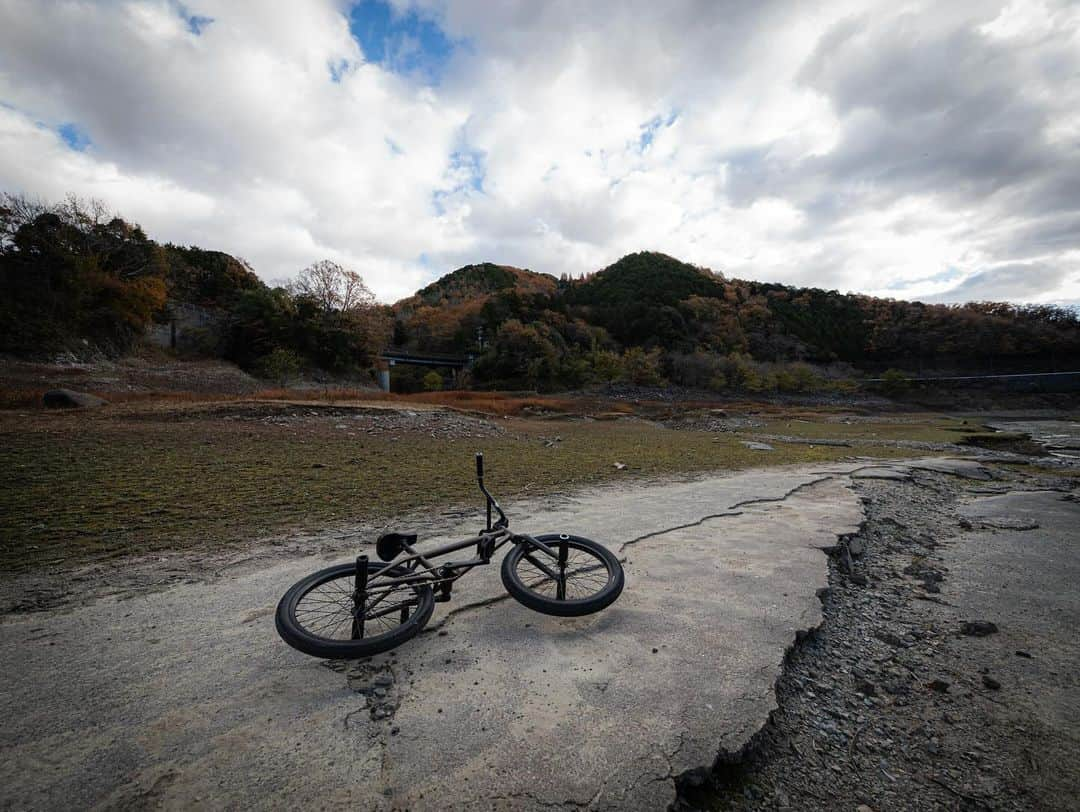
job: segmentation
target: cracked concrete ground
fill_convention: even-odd
[[[1076,548],[1080,501],[1075,476],[1059,476],[1049,467],[998,465],[990,469],[993,481],[968,481],[915,470],[910,482],[872,481],[884,477],[853,474],[867,514],[861,529],[830,557],[830,588],[823,596],[823,623],[793,647],[777,686],[778,707],[764,728],[738,752],[723,754],[700,783],[684,782],[678,808],[740,810],[932,809],[1073,810],[1080,785],[1080,694],[1075,665],[1080,659],[1075,627],[1080,615],[1080,597],[1075,588],[1080,569]]]
[[[674,776],[711,761],[718,748],[735,749],[758,729],[775,703],[773,684],[795,634],[821,621],[817,590],[826,585],[827,563],[821,549],[858,530],[863,506],[848,487],[849,476],[886,470],[904,474],[908,464],[854,464],[755,472],[681,483],[588,491],[551,508],[538,504],[511,505],[512,526],[531,532],[567,530],[605,542],[624,558],[628,584],[617,604],[592,617],[562,620],[533,613],[505,596],[495,566],[474,571],[435,615],[424,634],[393,652],[363,663],[332,668],[288,648],[275,636],[272,615],[277,599],[297,578],[328,563],[313,557],[273,565],[210,584],[185,584],[157,593],[113,597],[64,611],[8,616],[0,626],[3,732],[0,801],[5,808],[253,806],[275,808],[349,803],[377,809],[662,808],[674,799]],[[982,477],[977,462],[944,462],[953,474]],[[941,469],[941,462],[909,463]]]

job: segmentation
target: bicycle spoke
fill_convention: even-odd
[[[573,541],[560,540],[546,542],[548,546],[554,548],[558,555],[553,567],[548,566],[534,556],[532,551],[523,554],[516,564],[519,577],[527,588],[545,597],[560,601],[584,599],[597,594],[605,588],[611,577],[604,561],[585,549],[575,547]]]
[[[374,588],[367,591],[367,600],[362,617],[357,617],[354,609],[355,575],[348,574],[316,586],[298,600],[294,614],[297,623],[313,635],[326,640],[370,639],[392,632],[409,619],[413,608],[419,604],[420,588],[414,585],[377,583]]]

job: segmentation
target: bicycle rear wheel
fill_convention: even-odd
[[[558,616],[579,616],[599,611],[613,603],[621,594],[625,579],[621,563],[607,548],[587,538],[566,534],[543,534],[535,537],[555,553],[554,558],[525,542],[517,543],[503,559],[501,573],[504,586],[515,599],[535,611]]]
[[[429,620],[434,608],[434,596],[430,585],[384,584],[375,576],[386,568],[386,564],[367,562],[369,585],[363,607],[359,606],[356,598],[357,564],[353,562],[324,569],[303,579],[288,590],[279,603],[275,617],[277,631],[284,641],[297,650],[313,656],[331,659],[350,659],[374,655],[398,646],[415,636]]]

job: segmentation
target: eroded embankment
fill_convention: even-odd
[[[722,749],[711,765],[682,775],[679,782],[678,808],[743,809],[929,808],[1067,809],[1080,786],[1080,740],[1076,735],[1080,698],[1073,667],[1079,654],[1072,631],[1080,618],[1080,603],[1071,588],[1080,566],[1074,538],[1079,514],[1074,479],[1019,472],[1024,469],[996,467],[990,483],[921,471],[893,478],[884,468],[856,485],[868,514],[861,530],[831,550],[829,588],[822,593],[823,623],[791,646],[776,684],[777,706],[764,726],[740,748]]]

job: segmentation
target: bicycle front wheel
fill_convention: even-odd
[[[515,599],[535,611],[558,616],[580,616],[603,610],[621,595],[625,579],[621,563],[607,548],[587,538],[566,534],[543,534],[535,537],[555,553],[553,557],[526,542],[517,543],[503,559],[501,573],[504,586]]]
[[[357,566],[354,562],[324,569],[303,579],[288,590],[279,603],[275,618],[277,631],[286,643],[303,653],[327,659],[352,659],[381,653],[400,645],[415,636],[430,618],[434,608],[434,596],[430,585],[387,584],[376,577],[387,565],[368,561],[368,590],[362,607],[356,596]]]

